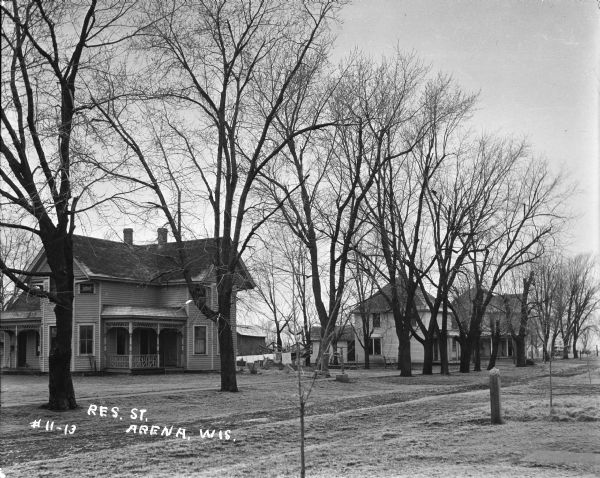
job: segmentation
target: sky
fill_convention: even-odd
[[[600,2],[589,0],[356,0],[342,9],[341,24],[335,28],[337,36],[332,60],[341,59],[356,47],[373,56],[392,55],[398,45],[401,50],[413,51],[435,71],[451,74],[462,88],[470,92],[479,92],[478,109],[473,118],[475,125],[485,132],[527,138],[535,154],[547,160],[555,172],[563,171],[569,180],[578,183],[567,205],[576,217],[570,225],[564,248],[571,254],[586,252],[600,255],[600,154],[599,150],[600,112]]]

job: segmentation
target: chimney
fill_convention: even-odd
[[[131,228],[124,228],[123,231],[124,243],[128,244],[129,245],[133,245],[133,229]]]
[[[168,232],[166,228],[158,228],[157,231],[157,242],[159,246],[163,245],[167,243],[167,236]]]

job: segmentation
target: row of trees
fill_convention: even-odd
[[[600,332],[600,325],[595,314],[600,308],[600,280],[598,266],[591,255],[579,255],[568,259],[556,254],[544,257],[534,268],[535,281],[530,302],[533,318],[532,329],[542,345],[545,360],[550,360],[556,348],[558,338],[562,343],[562,356],[567,359],[571,348],[574,359],[578,357],[579,350],[586,349],[590,343],[589,339]]]
[[[57,319],[57,339],[50,355],[50,408],[62,409],[77,406],[70,376],[73,286],[72,237],[76,227],[118,214],[168,227],[179,248],[178,263],[197,308],[218,324],[221,359],[221,390],[237,391],[230,315],[243,254],[250,263],[265,263],[254,275],[276,325],[279,346],[282,332],[292,323],[301,341],[308,343],[310,324],[318,323],[326,346],[363,287],[378,290],[391,283],[389,301],[400,343],[398,355],[402,375],[411,374],[410,337],[416,337],[425,347],[424,373],[430,373],[435,339],[445,340],[453,311],[451,297],[457,290],[476,290],[467,319],[459,320],[464,372],[468,370],[472,352],[477,354],[483,316],[495,290],[515,271],[537,261],[564,221],[562,182],[520,141],[472,133],[469,119],[477,98],[462,91],[449,76],[432,73],[416,56],[400,53],[379,62],[355,52],[336,66],[328,62],[332,40],[329,29],[343,3],[334,1],[239,0],[70,2],[16,1],[2,3],[2,187],[2,226],[13,234],[26,234],[45,251],[50,269],[51,290],[30,290],[27,271],[12,249],[3,248],[0,268],[18,288],[52,301]],[[214,237],[213,261],[219,308],[212,310],[189,274],[185,241],[197,235]],[[416,312],[415,297],[421,296],[434,316],[441,314],[442,322],[424,323]],[[447,374],[447,357],[441,356]]]

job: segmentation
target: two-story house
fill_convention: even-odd
[[[399,341],[396,331],[393,314],[388,300],[391,296],[391,286],[387,285],[360,304],[352,311],[354,328],[357,335],[356,352],[356,362],[365,362],[365,351],[361,344],[365,344],[363,329],[363,313],[368,319],[369,329],[369,337],[366,344],[370,363],[374,364],[397,360],[398,354]],[[415,296],[415,304],[420,319],[427,328],[431,319],[431,313],[420,291]],[[414,363],[422,363],[424,359],[424,347],[413,335],[410,340],[411,358]],[[448,349],[449,360],[456,360],[459,358],[456,339],[452,336],[458,335],[456,331],[449,331],[449,340],[445,345]],[[439,360],[439,343],[436,339],[434,346],[434,361]],[[406,300],[406,292],[402,288],[399,292],[403,308]],[[413,321],[413,328],[417,331],[417,322]],[[436,319],[441,323],[441,316]]]
[[[134,245],[132,229],[124,229],[124,240],[120,242],[74,235],[74,291],[71,371],[76,372],[100,371],[129,372],[152,369],[159,370],[170,368],[184,370],[220,370],[220,359],[216,324],[203,316],[193,303],[182,273],[182,267],[176,243],[167,241],[167,230],[160,228],[156,244]],[[48,300],[23,293],[0,314],[0,366],[5,369],[48,372],[48,355],[56,333],[54,307]],[[203,289],[209,305],[217,308],[216,287],[212,258],[215,246],[214,239],[201,239],[184,242],[185,257],[193,282]],[[235,299],[237,291],[255,287],[251,277],[242,263],[237,273],[231,320],[235,348],[236,344],[236,314]],[[37,273],[50,271],[42,251],[30,265],[28,271]],[[28,279],[31,286],[52,290],[52,279],[37,275]]]

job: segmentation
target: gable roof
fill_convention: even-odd
[[[161,245],[157,244],[143,245],[130,245],[125,243],[83,236],[73,235],[73,251],[74,259],[84,274],[89,278],[103,278],[132,281],[143,283],[163,284],[172,281],[180,281],[184,279],[179,259],[178,243],[170,242]],[[217,247],[213,238],[183,241],[184,252],[188,261],[187,265],[191,275],[196,281],[206,280],[210,276],[212,269],[212,257]],[[254,282],[244,264],[242,262],[238,268],[241,289],[254,288]]]
[[[392,288],[390,284],[388,284],[364,301],[356,305],[352,313],[356,314],[360,313],[360,307],[364,305],[364,309],[370,313],[376,313],[389,312],[391,308],[387,298],[391,298]],[[427,307],[426,303],[420,290],[417,289],[415,297],[415,304],[418,309],[422,309]],[[401,304],[405,304],[407,295],[406,287],[398,286],[399,296]]]
[[[336,336],[338,341],[350,341],[354,339],[354,334],[352,328],[348,326],[339,327],[341,326],[335,326],[334,332],[334,336]],[[312,326],[310,330],[310,337],[312,341],[321,341],[321,326]]]
[[[23,291],[13,300],[7,303],[5,311],[0,311],[0,314],[4,320],[14,319],[41,318],[41,301],[40,297],[29,294]]]
[[[519,309],[521,302],[521,294],[497,294],[493,293],[486,311],[487,313],[496,312],[505,312],[507,305],[512,310]],[[453,303],[455,307],[464,308],[470,308],[476,292],[476,288],[474,287],[465,291],[454,299]],[[488,290],[484,289],[483,291],[484,295],[488,295]]]

